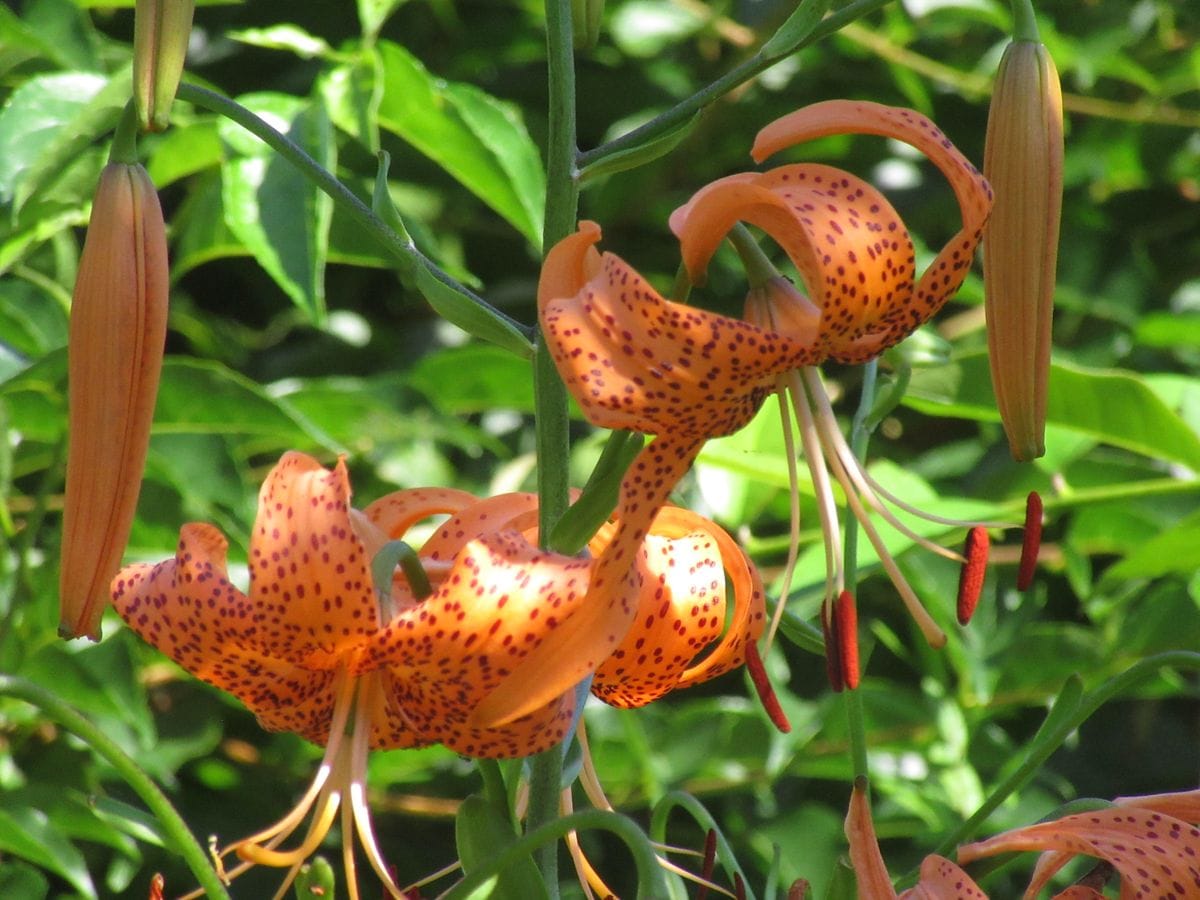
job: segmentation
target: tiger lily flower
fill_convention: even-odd
[[[60,572],[60,634],[67,638],[83,635],[99,640],[101,619],[108,604],[108,583],[116,573],[132,527],[148,445],[166,337],[169,286],[166,231],[157,192],[143,166],[113,160],[101,172],[72,300],[68,349],[69,389],[69,435]]]
[[[1011,831],[958,848],[957,861],[964,864],[996,854],[1032,850],[1045,851],[1023,896],[1028,900],[1037,897],[1053,877],[1074,855],[1087,855],[1106,860],[1121,876],[1121,897],[1191,897],[1200,892],[1200,829],[1193,826],[1200,821],[1200,791],[1117,799],[1110,808],[1067,816]],[[860,896],[872,900],[986,900],[986,895],[956,863],[932,854],[921,863],[919,884],[897,895],[881,855],[872,822],[864,778],[855,783],[845,828]],[[1094,887],[1076,884],[1054,895],[1055,900],[1103,900],[1104,895]]]
[[[867,361],[904,338],[940,309],[965,279],[992,202],[987,182],[928,119],[912,111],[863,102],[833,101],[806,107],[767,126],[758,136],[752,154],[757,161],[796,143],[835,133],[871,133],[906,141],[925,153],[949,179],[962,213],[962,226],[918,279],[911,241],[896,211],[876,189],[851,174],[827,166],[804,164],[730,176],[705,187],[670,218],[692,283],[702,284],[709,258],[738,221],[764,229],[787,253],[804,283],[803,293],[781,277],[764,278],[752,288],[743,322],[663,299],[624,260],[595,251],[600,227],[587,221],[549,253],[539,286],[540,321],[562,378],[592,423],[660,435],[659,441],[696,442],[734,432],[750,419],[769,393],[790,396],[815,487],[827,551],[826,612],[846,589],[832,473],[906,604],[932,645],[945,639],[896,566],[869,514],[873,513],[919,544],[964,563],[964,558],[921,537],[901,523],[891,508],[912,510],[877,484],[860,465],[840,432],[816,365],[828,359],[849,363]],[[953,527],[975,525],[928,516],[933,521]]]
[[[725,533],[701,517],[654,502],[636,506],[643,489],[629,487],[621,518],[592,540],[593,559],[562,556],[536,548],[536,496],[514,493],[481,500],[459,490],[419,489],[390,493],[359,511],[351,507],[349,478],[341,460],[331,472],[303,453],[287,453],[264,481],[250,544],[250,591],[245,595],[227,579],[225,538],[209,524],[184,525],[175,557],[157,565],[137,564],[124,568],[112,582],[113,606],[137,633],[196,676],[237,696],[268,730],[291,730],[326,749],[315,780],[296,808],[274,825],[225,849],[242,859],[229,878],[256,863],[289,868],[282,894],[342,811],[343,857],[352,898],[357,896],[352,838],[356,832],[371,866],[392,896],[401,896],[376,845],[366,802],[367,751],[441,742],[462,755],[519,758],[562,742],[575,725],[577,668],[522,670],[523,661],[557,642],[596,647],[576,634],[596,618],[583,616],[605,559],[614,602],[638,621],[635,631],[612,640],[618,661],[594,677],[595,693],[620,705],[642,705],[672,689],[713,676],[741,662],[744,645],[762,633],[764,615],[761,583],[748,560]],[[450,515],[416,554],[429,585],[427,594],[400,568],[386,569],[377,587],[371,560],[418,522],[438,514]],[[501,724],[480,720],[478,709],[514,683],[517,696],[550,695],[518,709],[507,703]],[[710,656],[693,667],[690,660],[719,636],[725,623],[725,570],[735,585],[733,624]],[[312,811],[311,823],[296,848],[279,849]],[[590,649],[599,668],[608,653]]]

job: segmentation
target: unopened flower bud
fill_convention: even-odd
[[[98,640],[100,620],[109,598],[109,583],[116,572],[131,530],[146,454],[163,355],[167,317],[168,269],[164,221],[155,188],[141,165],[113,162],[101,172],[72,301],[68,350],[69,388],[69,439],[60,580],[61,634],[65,637],[85,635]]]
[[[605,4],[605,0],[572,0],[571,4],[574,45],[576,50],[587,50],[596,46],[599,38]]]
[[[148,131],[163,131],[169,123],[169,114],[183,70],[193,20],[194,0],[137,0],[135,8],[135,24],[133,69],[134,97],[140,129]]]
[[[1023,462],[1043,455],[1047,385],[1050,360],[1052,308],[1060,225],[1064,144],[1061,89],[1056,68],[1044,45],[1032,40],[1013,40],[1001,60],[989,113],[983,172],[995,191],[995,203],[983,239],[986,312],[991,373],[998,406],[1013,456]]]

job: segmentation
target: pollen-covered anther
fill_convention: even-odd
[[[835,641],[837,647],[840,676],[840,680],[845,687],[851,690],[857,689],[860,682],[859,653],[856,604],[853,595],[847,590],[843,590],[838,597],[834,607]]]
[[[746,666],[757,694],[769,718],[781,733],[790,733],[791,727],[767,674],[756,644],[752,641],[748,641],[745,648]]]
[[[840,647],[837,637],[837,627],[832,606],[827,604],[822,606],[821,620],[825,651],[826,672],[832,691],[839,694],[845,687],[840,656]]]
[[[967,625],[973,616],[982,592],[990,547],[990,540],[987,530],[982,526],[976,526],[968,532],[964,550],[965,561],[960,572],[956,608],[959,625]]]
[[[706,900],[709,892],[709,888],[706,882],[710,882],[715,865],[717,845],[717,837],[715,829],[709,829],[706,834],[701,869],[701,876],[702,882],[696,896],[696,900]]]
[[[1022,546],[1017,579],[1017,589],[1024,592],[1031,586],[1036,569],[1041,541],[1043,518],[1043,503],[1038,493],[1034,490],[1027,497]]]

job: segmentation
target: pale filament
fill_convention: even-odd
[[[770,650],[785,607],[799,553],[800,508],[795,444],[787,402],[787,386],[782,376],[777,376],[775,387],[783,430],[789,482],[789,550],[783,573],[780,579],[779,597],[769,625],[763,647],[762,656],[766,657]]]

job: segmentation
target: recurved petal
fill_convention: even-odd
[[[723,529],[701,516],[678,507],[666,506],[657,515],[638,558],[639,607],[633,623],[621,644],[597,671],[591,691],[602,700],[618,707],[642,706],[675,689],[701,683],[744,663],[744,645],[760,636],[764,625],[764,603],[761,581],[752,563]],[[731,581],[735,611],[726,630],[726,576]],[[694,658],[720,637],[720,642],[701,660],[692,665]],[[592,543],[593,554],[601,554],[608,538],[604,537]]]
[[[113,606],[137,634],[197,677],[236,696],[270,729],[295,731],[317,743],[325,743],[333,700],[331,689],[333,672],[309,670],[262,654],[255,646],[256,629],[254,604],[227,580],[226,563],[227,542],[216,529],[203,523],[183,526],[176,556],[157,565],[137,564],[126,567],[112,581]]]
[[[259,622],[254,644],[268,655],[313,668],[332,668],[345,651],[365,641],[378,627],[379,612],[370,571],[370,559],[350,520],[350,483],[342,460],[330,472],[309,456],[294,451],[286,454],[269,474],[260,492],[258,513],[250,543],[251,592]]]
[[[1000,853],[1026,851],[1056,851],[1093,856],[1107,861],[1119,872],[1122,880],[1122,897],[1147,896],[1200,896],[1200,830],[1188,823],[1151,810],[1115,806],[1107,809],[1073,815],[1008,832],[958,848],[958,860],[963,863]],[[1036,896],[1051,873],[1040,872],[1024,895],[1028,898]]]
[[[567,294],[539,286],[540,321],[560,375],[590,421],[604,427],[634,430],[650,434],[722,435],[734,432],[750,419],[770,389],[774,375],[816,360],[807,347],[744,322],[664,300],[641,276],[618,257],[604,253],[598,270],[575,293]],[[567,238],[578,255],[584,237],[593,243],[599,238],[598,228]],[[551,277],[551,284],[567,285],[570,279]]]
[[[900,894],[900,900],[987,900],[987,896],[961,868],[949,860],[937,855],[929,855],[922,861],[918,884]]]
[[[802,164],[776,168],[760,175],[735,176],[710,183],[672,216],[672,228],[680,239],[683,259],[694,282],[701,277],[712,253],[735,223],[742,220],[764,230],[788,255],[800,275],[812,303],[821,311],[818,343],[808,335],[788,335],[811,342],[820,355],[848,361],[871,358],[910,332],[916,326],[908,313],[914,290],[914,260],[912,242],[897,212],[878,190],[850,173],[824,165]]]
[[[874,829],[865,779],[859,778],[855,782],[844,828],[849,844],[849,854],[856,877],[859,897],[874,900],[896,900],[897,896],[886,868]]]
[[[536,494],[525,492],[512,492],[475,501],[459,510],[433,533],[421,548],[421,556],[435,562],[450,562],[473,539],[503,531],[514,531],[526,534],[532,543],[536,537],[538,499]]]
[[[500,531],[471,541],[460,551],[440,588],[418,605],[401,611],[371,644],[354,674],[385,665],[395,680],[392,691],[410,726],[425,739],[441,741],[464,753],[479,756],[524,755],[564,737],[569,723],[570,690],[579,679],[552,667],[528,673],[514,689],[523,695],[548,689],[551,699],[539,703],[524,722],[518,720],[510,730],[468,720],[478,705],[493,689],[512,678],[517,665],[547,640],[559,640],[572,614],[581,606],[588,587],[591,562],[538,550],[517,533]]]
[[[402,539],[414,524],[436,515],[445,514],[454,515],[477,501],[473,494],[460,490],[437,487],[408,489],[392,492],[381,497],[364,508],[363,513],[392,540]]]
[[[786,147],[826,135],[857,133],[873,134],[901,140],[920,150],[941,170],[953,189],[960,208],[962,227],[949,241],[918,281],[912,304],[892,326],[890,336],[881,340],[884,347],[896,342],[937,312],[957,290],[966,276],[992,206],[992,191],[986,180],[929,119],[912,110],[863,101],[833,100],[807,106],[775,121],[760,131],[751,153],[755,160],[760,161]],[[852,356],[845,361],[860,361]]]

